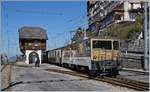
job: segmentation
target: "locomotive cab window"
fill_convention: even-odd
[[[92,43],[92,47],[95,48],[97,48],[105,50],[111,50],[112,48],[112,46],[111,41],[102,41],[94,40]]]
[[[119,42],[118,41],[114,41],[113,43],[113,47],[115,48],[112,49],[117,50],[119,49]]]

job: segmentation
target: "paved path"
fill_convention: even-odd
[[[77,77],[76,77],[69,75],[57,73],[46,71],[44,70],[47,69],[54,68],[61,69],[65,69],[57,66],[45,64],[44,64],[39,67],[35,67],[31,65],[29,66],[23,67],[13,66],[12,75],[12,84],[13,84],[11,88],[12,91],[120,91],[129,90],[129,89],[121,87],[110,85],[112,84],[102,83],[104,82],[99,82],[92,80],[84,79]]]

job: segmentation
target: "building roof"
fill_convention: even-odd
[[[23,27],[18,30],[19,32],[19,39],[42,39],[47,40],[48,38],[46,32],[43,28],[37,27]]]

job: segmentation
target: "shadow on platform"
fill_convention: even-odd
[[[12,87],[20,84],[29,84],[36,83],[40,83],[53,82],[57,82],[70,81],[77,81],[88,80],[86,79],[76,79],[66,80],[60,79],[62,80],[47,80],[33,81],[27,81],[25,82],[21,81],[13,83],[12,83],[7,87],[3,89],[0,90],[2,91],[6,91]]]

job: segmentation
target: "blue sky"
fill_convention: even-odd
[[[16,1],[11,2],[5,1],[4,3],[4,0],[1,4],[2,16],[2,31],[3,37],[2,37],[4,49],[2,49],[3,52],[8,53],[9,53],[9,56],[15,55],[19,53],[20,53],[18,37],[18,29],[24,26],[38,26],[44,28],[47,32],[49,40],[47,42],[47,49],[51,49],[63,46],[65,42],[69,40],[70,38],[70,32],[68,31],[72,31],[76,29],[80,26],[87,28],[87,19],[86,14],[87,16],[86,9],[86,1],[70,1],[72,2],[66,1],[55,1],[57,2],[52,1],[48,1],[44,2],[40,1],[41,2],[25,1],[27,2],[20,1],[22,2]],[[8,41],[9,43],[9,50],[8,47]]]

